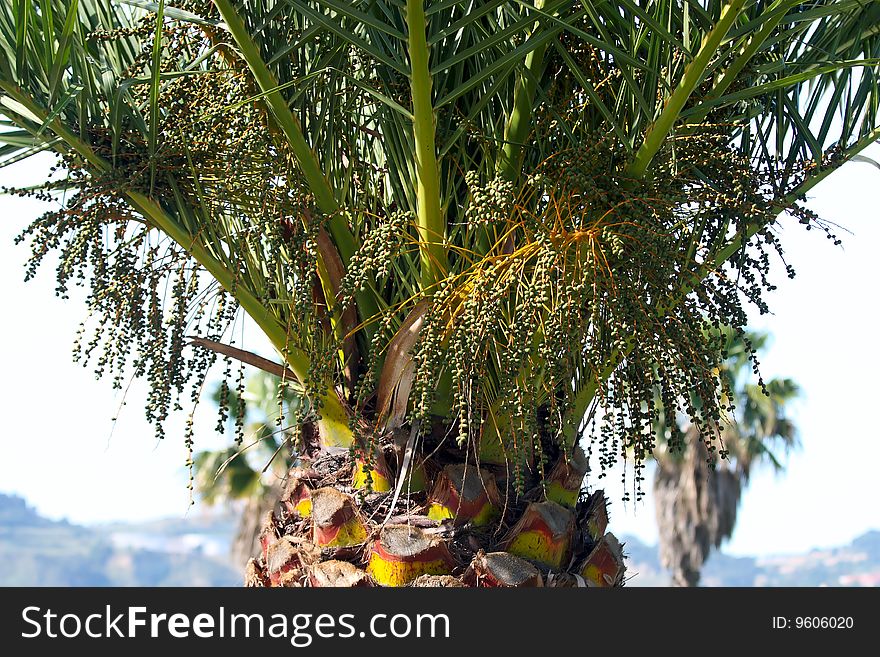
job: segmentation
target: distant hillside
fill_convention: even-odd
[[[134,524],[117,523],[92,527],[84,527],[42,518],[19,497],[0,494],[0,586],[239,586],[241,581],[239,569],[231,567],[227,556],[236,521],[235,515],[194,514],[189,517]],[[716,552],[710,557],[703,574],[703,586],[880,586],[880,531],[871,531],[857,538],[849,545],[827,550],[814,550],[805,554],[768,557],[735,557]],[[629,586],[667,586],[670,578],[660,565],[656,546],[648,546],[632,537],[624,537]]]
[[[711,555],[704,569],[701,586],[866,586],[873,587],[880,586],[880,531],[873,530],[859,536],[849,545],[826,550],[813,550],[804,554],[767,557],[735,557],[716,552]],[[637,539],[629,537],[625,539],[625,551],[628,557],[628,586],[668,586],[669,576],[660,565],[657,547],[644,545]]]
[[[155,545],[165,548],[171,543],[166,537],[150,547],[132,537],[148,537],[153,529],[127,525],[129,540],[119,539],[118,527],[90,528],[73,525],[65,521],[52,521],[40,516],[19,497],[0,494],[0,586],[234,586],[240,584],[240,575],[228,564],[223,547],[204,549],[219,532],[226,532],[226,546],[231,526],[228,521],[204,531],[205,537],[199,542],[199,532],[205,528],[193,522],[186,534],[174,522],[162,523],[174,528],[178,535],[191,537],[187,549],[158,549]]]

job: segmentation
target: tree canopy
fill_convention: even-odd
[[[718,425],[730,408],[719,371],[724,346],[706,328],[729,325],[742,332],[749,302],[763,313],[773,265],[786,270],[776,228],[780,217],[833,233],[803,203],[809,189],[878,138],[879,3],[860,0],[683,0],[435,0],[225,0],[203,1],[13,0],[0,5],[0,93],[2,165],[45,150],[60,154],[59,168],[47,183],[18,192],[63,199],[61,207],[40,217],[21,234],[33,247],[29,277],[49,251],[59,251],[58,293],[85,284],[89,313],[76,352],[121,387],[127,372],[150,380],[147,414],[160,432],[170,411],[198,401],[210,365],[250,356],[230,348],[243,309],[277,348],[285,381],[304,399],[291,423],[316,429],[324,444],[348,446],[406,426],[448,433],[484,458],[542,467],[549,449],[571,450],[585,431],[605,464],[630,451],[639,465],[651,454],[660,407],[685,412],[714,452]]]

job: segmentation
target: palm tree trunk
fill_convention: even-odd
[[[258,553],[260,546],[260,536],[267,517],[273,510],[282,493],[282,489],[277,486],[273,486],[263,495],[248,498],[241,512],[230,551],[233,564],[237,567],[244,567],[252,556]]]
[[[673,586],[692,587],[699,585],[702,568],[712,549],[719,547],[722,541],[731,535],[735,521],[741,490],[740,477],[729,467],[727,462],[717,463],[715,469],[708,468],[709,452],[695,429],[691,426],[686,435],[684,452],[678,455],[667,452],[657,454],[657,467],[653,486],[662,565],[671,571]]]
[[[363,463],[346,451],[324,451],[311,462],[292,471],[279,505],[269,514],[253,505],[247,520],[264,517],[257,555],[248,561],[245,584],[249,586],[458,586],[481,587],[575,586],[618,586],[623,584],[624,568],[622,549],[613,534],[607,533],[607,507],[603,492],[558,495],[561,485],[580,487],[584,464],[582,452],[574,458],[561,456],[555,471],[564,473],[553,489],[562,503],[548,499],[536,473],[527,478],[527,489],[518,494],[504,466],[473,466],[474,457],[463,450],[446,448],[414,464],[429,475],[429,485],[415,493],[404,484],[393,509],[394,490],[375,491],[364,485]],[[390,438],[379,446],[390,472],[397,463],[393,442]],[[426,445],[424,453],[432,454],[433,445]]]

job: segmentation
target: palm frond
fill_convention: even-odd
[[[125,334],[156,345],[149,359],[162,417],[183,389],[182,328],[205,321],[208,339],[223,343],[237,320],[223,299],[239,305],[265,332],[310,399],[310,419],[322,422],[328,442],[351,443],[360,416],[379,417],[374,391],[381,372],[415,367],[406,405],[395,399],[395,422],[441,414],[465,442],[505,432],[525,455],[549,435],[571,449],[591,408],[610,408],[604,431],[645,453],[656,380],[664,380],[664,403],[681,404],[708,427],[723,410],[717,392],[718,345],[704,336],[702,319],[744,326],[743,296],[761,305],[776,220],[785,211],[807,224],[825,227],[801,202],[811,188],[880,137],[880,3],[857,0],[645,0],[444,0],[267,0],[165,1],[47,0],[38,4],[16,1],[0,6],[0,110],[8,120],[0,133],[0,166],[49,149],[60,153],[70,178],[44,187],[75,192],[66,213],[44,218],[29,229],[38,251],[65,244],[60,290],[89,262],[98,272],[89,304],[106,325],[118,324],[110,299],[121,305]],[[413,308],[427,307],[416,344],[404,355],[388,352]],[[117,363],[127,351],[117,345],[105,357]],[[177,319],[165,324],[161,310],[171,307]],[[146,361],[134,357],[136,371],[147,373]],[[682,402],[693,389],[701,404]]]

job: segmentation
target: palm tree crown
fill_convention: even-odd
[[[631,451],[639,464],[651,455],[659,406],[687,413],[710,449],[728,404],[719,371],[722,344],[707,337],[706,325],[744,327],[746,300],[763,312],[771,262],[781,250],[774,227],[781,212],[811,228],[829,229],[801,204],[807,191],[877,138],[880,3],[859,0],[598,0],[179,0],[15,0],[0,5],[0,108],[5,116],[1,154],[5,164],[44,150],[60,153],[63,175],[21,194],[64,195],[63,207],[38,219],[23,234],[34,250],[30,274],[48,251],[59,250],[58,293],[75,284],[88,284],[90,321],[80,339],[78,356],[95,360],[98,372],[129,370],[150,380],[147,414],[160,429],[170,410],[199,397],[208,368],[218,359],[239,359],[273,371],[306,400],[290,420],[303,441],[356,449],[365,456],[369,483],[377,445],[387,438],[397,446],[405,473],[420,445],[448,444],[490,464],[505,464],[518,491],[551,479],[556,459],[573,459],[579,436],[588,433],[604,465]],[[274,344],[282,363],[267,363],[231,344],[241,308]]]
[[[722,461],[718,455],[710,455],[693,426],[682,429],[677,422],[658,427],[662,436],[655,453],[657,465],[653,483],[661,562],[672,571],[672,583],[682,586],[697,586],[703,566],[711,551],[732,536],[737,518],[739,503],[754,464],[768,461],[777,471],[783,467],[778,455],[781,446],[786,452],[796,444],[796,428],[786,413],[788,404],[798,396],[800,388],[789,378],[775,378],[766,383],[759,377],[757,383],[753,382],[752,352],[764,349],[768,334],[750,332],[745,335],[728,334],[722,373],[736,406],[736,416],[723,426],[722,437],[726,458]]]

